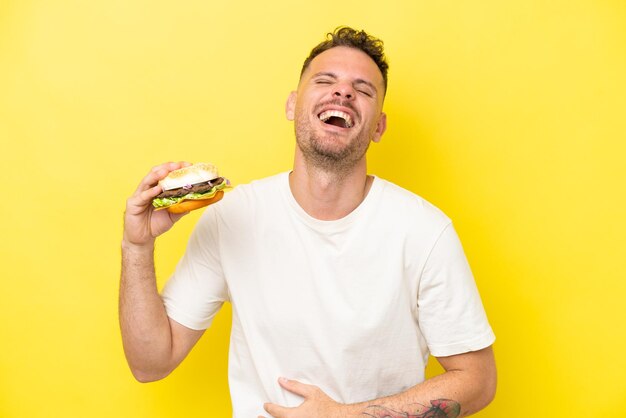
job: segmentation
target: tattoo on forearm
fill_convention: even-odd
[[[460,414],[460,404],[455,401],[446,399],[430,400],[431,405],[412,404],[406,406],[405,411],[396,411],[392,409],[378,405],[369,406],[362,415],[377,418],[457,418]]]

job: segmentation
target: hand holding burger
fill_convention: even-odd
[[[126,202],[126,209],[124,215],[124,228],[123,247],[139,249],[144,248],[151,251],[155,238],[167,231],[182,217],[191,210],[206,206],[217,201],[222,198],[224,189],[228,186],[228,182],[218,176],[215,168],[207,169],[190,168],[194,166],[187,162],[169,162],[154,167],[142,180],[133,194]],[[185,175],[170,175],[179,171],[188,174],[196,171],[201,172],[192,181],[180,180],[193,178]],[[185,190],[184,194],[178,195],[177,188]],[[179,187],[175,187],[177,181],[184,183]],[[177,180],[166,180],[169,176]],[[156,207],[167,210],[154,209]],[[167,196],[158,197],[163,194]]]
[[[152,203],[156,210],[165,209],[171,213],[182,213],[201,208],[214,203],[222,199],[225,188],[229,187],[228,180],[219,176],[217,168],[214,165],[206,163],[196,163],[196,164],[178,169],[171,172],[164,178],[158,182],[163,191],[153,199]]]

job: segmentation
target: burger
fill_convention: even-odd
[[[204,207],[221,200],[224,194],[224,189],[229,187],[229,182],[224,178],[219,176],[217,168],[214,165],[206,163],[198,163],[170,172],[165,178],[159,181],[162,191],[159,195],[154,198],[152,203],[156,210],[165,209],[172,213],[181,213],[186,212]]]

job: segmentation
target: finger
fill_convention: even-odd
[[[264,407],[265,411],[275,418],[288,418],[289,416],[289,412],[295,408],[290,408],[271,403],[265,403],[263,407]]]
[[[154,199],[157,196],[163,191],[161,186],[157,184],[157,185],[151,187],[145,190],[144,190],[137,195],[135,196],[140,203],[143,204]]]
[[[142,208],[149,204],[153,199],[163,191],[161,187],[158,183],[161,179],[165,178],[171,171],[178,169],[182,167],[191,165],[191,163],[184,161],[179,162],[169,162],[153,167],[149,173],[143,178],[133,195],[127,202],[127,207],[133,206]]]
[[[164,178],[172,171],[191,165],[191,163],[184,161],[179,162],[169,162],[154,166],[142,181],[137,189],[137,193],[148,189],[152,187],[160,180]]]
[[[316,386],[305,384],[295,380],[290,380],[283,377],[277,379],[281,387],[291,392],[299,395],[305,398],[307,398],[311,396],[317,388]]]
[[[151,172],[155,172],[162,169],[167,169],[165,170],[172,171],[178,169],[184,166],[191,165],[190,163],[183,161],[178,162],[174,162],[170,161],[171,162],[167,162],[154,166],[151,170]]]
[[[158,185],[138,193],[136,193],[127,200],[127,208],[136,207],[142,207],[142,208],[151,203],[151,202],[156,196],[160,194],[162,190],[160,186]]]
[[[187,161],[171,162],[172,161],[154,166],[143,180],[141,183],[145,189],[145,186],[150,187],[160,180],[166,177],[171,172],[180,168],[187,167],[191,165],[191,163]]]
[[[177,222],[179,220],[186,215],[190,213],[188,210],[187,212],[177,213],[172,213],[168,212],[169,216],[173,223]]]
[[[164,178],[171,172],[163,167],[159,167],[161,168],[151,170],[141,181],[138,186],[136,190],[136,194],[138,194],[153,187],[158,184],[158,181]]]

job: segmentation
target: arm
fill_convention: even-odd
[[[490,347],[477,351],[437,359],[446,371],[442,374],[412,387],[401,393],[365,402],[345,405],[335,402],[317,387],[290,380],[280,379],[279,383],[286,389],[304,397],[304,402],[296,408],[288,408],[273,404],[265,404],[266,411],[276,418],[318,417],[335,418],[357,417],[362,418],[452,418],[468,416],[487,406],[495,396],[496,382],[496,370],[492,348]]]
[[[119,305],[120,324],[124,351],[131,370],[136,379],[142,382],[157,380],[166,376],[181,362],[204,332],[189,329],[168,318],[162,301],[157,290],[153,251],[156,237],[170,229],[184,214],[173,215],[166,211],[154,211],[151,205],[152,199],[162,191],[157,182],[171,171],[189,164],[183,163],[169,163],[155,167],[142,181],[133,195],[127,201],[124,222],[124,234],[122,244],[122,268],[120,284]]]
[[[496,385],[496,370],[492,347],[481,350],[447,357],[436,358],[444,368],[446,372],[410,388],[402,393],[368,402],[361,403],[348,406],[352,415],[366,417],[400,417],[413,418],[432,417],[451,418],[468,416],[477,412],[487,406],[492,400],[495,395]]]

